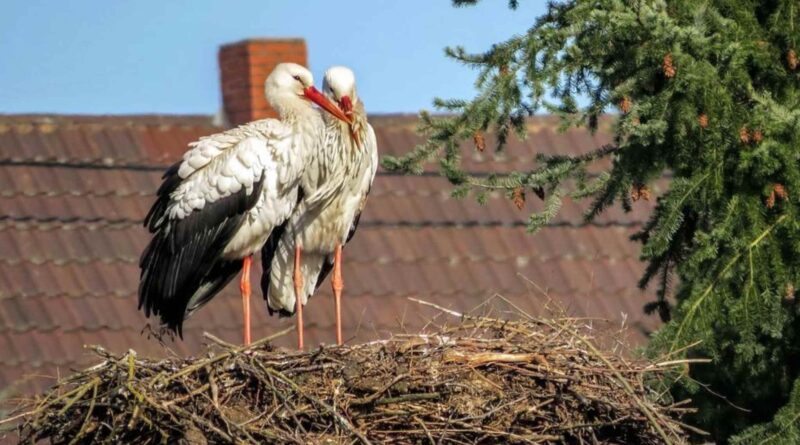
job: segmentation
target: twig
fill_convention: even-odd
[[[393,404],[407,402],[411,401],[428,400],[432,400],[441,398],[441,394],[437,392],[431,393],[418,393],[406,394],[398,397],[382,398],[375,401],[374,404],[377,405]]]
[[[69,445],[74,445],[82,438],[89,423],[90,418],[93,413],[97,396],[97,390],[99,382],[100,381],[96,381],[92,388],[93,392],[90,404],[83,422],[78,432],[69,443]]]
[[[409,377],[409,373],[405,373],[397,376],[393,379],[387,384],[383,387],[369,396],[364,398],[354,399],[350,402],[350,405],[362,405],[369,404],[373,402],[378,399],[381,395],[387,391],[393,386],[405,378]]]
[[[230,343],[219,338],[208,332],[203,332],[203,337],[206,338],[219,345],[226,348],[234,349],[238,347],[237,345]]]

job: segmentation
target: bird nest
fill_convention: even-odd
[[[688,410],[684,403],[665,403],[652,388],[669,369],[687,362],[647,363],[627,360],[616,354],[599,351],[589,329],[582,321],[567,318],[504,320],[485,317],[462,316],[459,326],[441,328],[434,333],[395,336],[390,339],[343,347],[322,346],[309,352],[274,350],[268,337],[245,349],[215,341],[204,357],[149,360],[137,356],[133,350],[121,356],[93,347],[103,362],[65,379],[21,408],[17,430],[22,444],[46,440],[55,443],[332,443],[419,443],[423,444],[524,443],[656,444],[685,442],[688,432],[698,432],[678,420]]]

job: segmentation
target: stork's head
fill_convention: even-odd
[[[361,133],[364,126],[364,113],[356,91],[355,76],[352,70],[343,66],[333,66],[325,72],[323,83],[323,91],[326,96],[337,103],[347,116],[351,118],[350,125],[351,136],[358,146],[361,138]]]
[[[337,118],[349,124],[352,120],[343,113],[341,109],[334,104],[316,89],[313,85],[313,76],[309,70],[300,65],[292,63],[281,63],[276,66],[265,82],[265,95],[268,101],[283,117],[294,108],[301,106],[308,101],[315,103],[323,109]]]
[[[323,83],[323,92],[330,98],[339,104],[339,105],[346,114],[352,114],[354,105],[359,101],[356,92],[355,77],[353,71],[347,67],[341,66],[335,66],[328,69],[325,73]]]

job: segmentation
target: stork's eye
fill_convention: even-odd
[[[293,78],[299,82],[303,83],[302,82],[302,81],[299,75],[294,75]]]

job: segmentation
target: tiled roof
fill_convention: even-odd
[[[143,354],[164,354],[162,346],[141,332],[148,321],[136,310],[137,260],[149,237],[140,224],[152,201],[164,167],[180,157],[189,141],[218,130],[208,117],[120,116],[0,116],[0,389],[28,375],[18,387],[22,392],[40,388],[52,381],[40,376],[59,376],[88,363],[84,344],[98,344],[115,351],[136,350]],[[626,313],[628,323],[643,329],[655,327],[655,319],[642,314],[642,305],[651,298],[634,287],[642,270],[636,245],[627,238],[641,225],[652,204],[639,202],[631,214],[614,208],[589,225],[582,222],[582,207],[568,202],[555,222],[533,237],[523,229],[530,210],[541,204],[533,197],[522,212],[501,195],[491,195],[486,205],[448,197],[449,185],[431,171],[414,178],[379,172],[356,238],[344,250],[344,318],[346,335],[364,340],[403,328],[413,330],[427,322],[433,313],[407,299],[415,297],[459,310],[470,310],[499,293],[527,312],[541,314],[550,299],[560,302],[574,315],[605,318],[619,322]],[[513,140],[501,156],[475,152],[464,161],[473,173],[530,168],[535,153],[580,153],[610,142],[608,131],[591,134],[575,130],[559,135],[555,118],[537,117],[529,121],[530,137],[524,142]],[[241,301],[234,283],[185,324],[185,341],[169,345],[180,355],[198,351],[205,330],[231,342],[241,341]],[[401,154],[418,143],[413,116],[378,116],[371,118],[382,154]],[[332,299],[328,282],[307,308],[308,344],[333,341]],[[292,324],[293,320],[268,317],[260,298],[256,298],[253,323],[255,339]],[[281,340],[284,345],[293,345],[293,335]],[[256,290],[260,273],[253,280]]]

